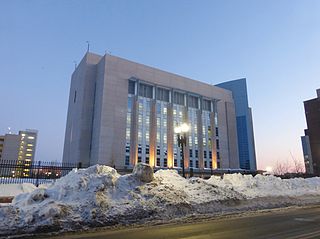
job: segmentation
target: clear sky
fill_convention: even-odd
[[[30,128],[39,129],[39,134],[36,160],[49,161],[60,161],[62,156],[67,107],[71,73],[74,69],[74,61],[80,61],[86,50],[86,41],[90,41],[90,50],[101,55],[106,52],[141,63],[212,84],[243,77],[247,77],[249,103],[253,109],[253,114],[258,168],[263,169],[268,165],[273,166],[277,160],[291,160],[290,152],[301,161],[303,160],[300,138],[306,126],[302,101],[316,96],[315,90],[320,87],[320,0],[276,0],[272,1],[256,0],[248,1],[234,0],[182,1],[174,0],[82,1],[77,0],[61,1],[28,1],[0,0],[0,88],[1,92],[0,109],[0,133],[6,133],[9,125],[15,133],[21,129]]]

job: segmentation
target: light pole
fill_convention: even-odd
[[[190,128],[188,124],[184,123],[182,125],[175,127],[174,131],[177,135],[177,138],[178,148],[179,146],[182,150],[182,174],[184,178],[185,176],[184,157],[184,147],[186,146],[187,132],[188,132]]]

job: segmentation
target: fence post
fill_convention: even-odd
[[[82,168],[82,163],[80,161],[78,164],[78,169],[81,168]]]
[[[41,164],[41,161],[39,161],[38,164],[36,178],[36,187],[40,186],[39,185],[39,172]]]

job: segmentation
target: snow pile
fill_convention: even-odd
[[[28,193],[33,191],[37,188],[36,187],[34,184],[28,183],[25,183],[21,184],[0,184],[0,197],[6,197],[15,196],[22,193]]]
[[[303,194],[298,191],[303,189],[305,194],[320,194],[319,189],[320,182],[319,178],[307,179],[282,180],[274,177],[258,176],[227,175],[222,179],[213,176],[208,180],[197,178],[186,179],[180,176],[173,170],[160,170],[153,174],[151,168],[144,164],[138,164],[131,175],[119,175],[116,170],[110,167],[96,165],[86,169],[74,170],[47,188],[39,188],[29,193],[25,193],[15,197],[11,206],[0,207],[0,235],[5,235],[38,231],[51,231],[84,229],[88,227],[105,226],[119,224],[123,225],[154,220],[169,220],[174,218],[196,214],[216,213],[239,210],[247,202],[256,197],[292,195],[293,196]]]
[[[303,179],[304,178],[283,179],[270,175],[269,176],[257,175],[254,178],[252,175],[230,174],[226,174],[222,179],[216,176],[212,176],[207,182],[219,187],[232,189],[240,193],[244,194],[247,198],[268,197],[276,197],[281,196],[298,197],[304,195],[320,195],[320,178],[318,177]]]

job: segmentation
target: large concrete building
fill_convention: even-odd
[[[304,106],[307,125],[307,129],[305,131],[305,136],[301,136],[305,164],[306,172],[310,174],[314,174],[320,176],[320,89],[317,89],[317,98],[311,99],[304,102]]]
[[[219,168],[226,168],[239,169],[239,155],[235,99],[232,91],[177,75],[110,55],[101,56],[88,52],[72,74],[63,157],[63,162],[78,163],[85,165],[103,164],[116,167],[118,169],[130,169],[138,162],[145,162],[156,168],[181,168],[183,164],[187,170],[191,168],[195,171],[208,170]],[[184,122],[190,125],[183,162],[181,154],[177,144],[177,136],[174,132],[174,127]]]

